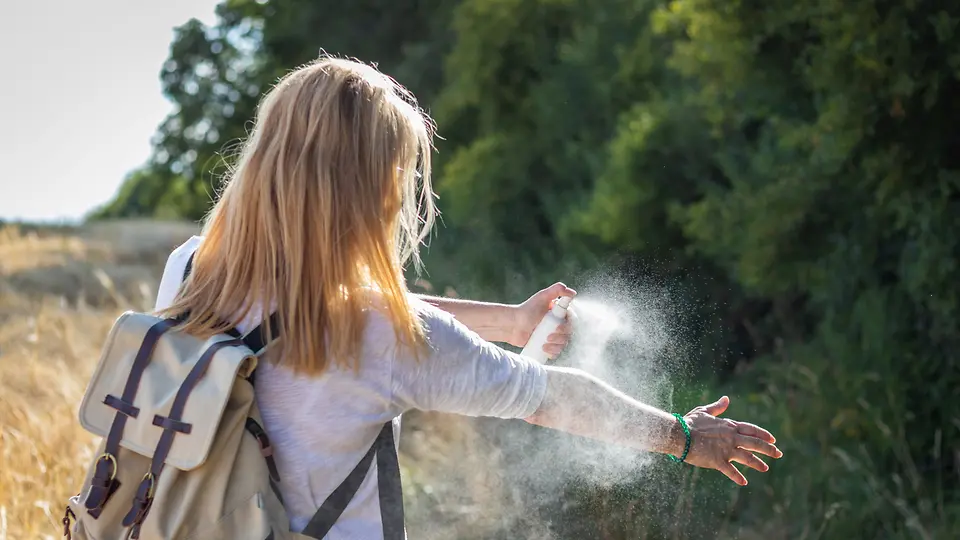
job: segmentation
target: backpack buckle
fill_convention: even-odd
[[[147,499],[152,499],[154,495],[155,491],[155,477],[152,472],[147,472],[143,477],[141,483],[149,481],[148,489],[146,496]]]
[[[245,427],[250,434],[253,435],[259,446],[261,454],[265,459],[270,477],[275,482],[280,482],[280,477],[273,454],[274,453],[272,445],[268,436],[264,429],[252,418],[248,417],[246,423]]]
[[[147,472],[143,477],[137,489],[133,504],[130,510],[124,518],[122,524],[128,527],[132,527],[130,537],[135,539],[139,537],[140,526],[148,513],[152,504],[155,490],[155,477],[151,472]]]
[[[118,466],[116,458],[112,454],[108,453],[104,453],[97,459],[98,465],[101,460],[106,459],[111,465],[111,471],[107,480],[109,482],[113,480],[116,476]]]
[[[98,517],[102,508],[110,497],[116,490],[119,486],[119,482],[115,481],[118,467],[116,458],[110,452],[105,452],[98,457],[95,467],[95,472],[90,484],[84,504],[88,511],[94,518]]]

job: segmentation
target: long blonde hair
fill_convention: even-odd
[[[260,101],[255,125],[228,176],[223,192],[204,223],[204,240],[196,254],[190,279],[164,315],[189,314],[182,330],[204,337],[225,330],[224,320],[241,320],[257,309],[266,321],[272,308],[279,314],[281,354],[269,355],[295,371],[317,376],[332,364],[357,367],[371,289],[391,321],[398,343],[417,349],[425,340],[420,320],[409,302],[403,267],[412,258],[420,270],[418,248],[432,227],[436,212],[431,184],[431,157],[434,123],[405,88],[373,67],[351,60],[325,56],[284,76]]]

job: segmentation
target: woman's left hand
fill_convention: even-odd
[[[689,428],[691,443],[686,462],[698,467],[714,469],[722,473],[735,483],[742,486],[747,486],[747,479],[731,462],[736,462],[761,472],[768,472],[769,466],[754,454],[762,454],[779,460],[784,454],[775,445],[776,439],[769,431],[753,424],[718,418],[729,406],[730,400],[726,395],[714,403],[697,407],[683,417]]]
[[[576,291],[561,283],[557,283],[536,293],[523,303],[516,306],[514,312],[514,319],[509,336],[509,343],[517,347],[522,347],[526,345],[536,327],[552,306],[553,302],[560,297],[572,297],[577,295]],[[567,345],[573,333],[573,327],[571,319],[576,318],[572,306],[568,311],[567,321],[558,327],[556,331],[548,337],[547,343],[543,347],[544,352],[552,359],[559,355]]]

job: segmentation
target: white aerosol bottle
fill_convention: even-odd
[[[546,343],[549,336],[554,333],[559,326],[565,322],[567,315],[567,310],[574,297],[559,297],[554,303],[553,307],[543,318],[533,332],[525,347],[521,350],[521,355],[534,359],[541,363],[545,364],[548,360],[547,354],[543,351],[543,347]]]

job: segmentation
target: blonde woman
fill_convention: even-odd
[[[267,431],[274,444],[282,497],[294,530],[314,538],[345,539],[404,538],[396,444],[402,412],[414,409],[525,420],[531,423],[642,450],[666,453],[693,465],[718,470],[742,486],[747,482],[731,461],[765,472],[769,468],[754,453],[780,458],[773,436],[755,425],[716,418],[728,406],[725,398],[680,417],[637,402],[583,371],[541,365],[489,343],[505,342],[522,347],[552,299],[576,293],[560,283],[543,290],[519,306],[419,297],[408,292],[402,270],[407,262],[419,263],[418,247],[430,230],[436,213],[431,185],[432,122],[403,87],[369,65],[327,56],[287,74],[263,97],[253,129],[204,228],[203,236],[192,238],[169,256],[156,306],[167,315],[187,314],[184,331],[210,336],[228,324],[245,333],[263,322],[276,340],[256,373],[255,390]],[[545,352],[558,355],[571,335],[568,324],[551,337]]]

